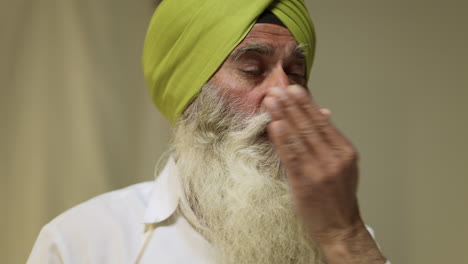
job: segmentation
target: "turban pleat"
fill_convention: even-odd
[[[282,1],[264,0],[163,0],[155,12],[150,22],[144,45],[143,56],[143,68],[146,81],[154,103],[173,126],[181,114],[187,106],[197,95],[204,84],[208,81],[238,44],[243,40],[255,23],[258,16],[268,9],[282,21],[300,44],[305,44],[307,72],[308,77],[312,64],[315,47],[315,39],[313,27],[309,14],[302,0],[286,0]]]

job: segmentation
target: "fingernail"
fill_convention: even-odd
[[[304,93],[303,88],[298,87],[300,86],[293,85],[295,86],[289,86],[287,89],[288,93],[297,98],[302,98],[304,95]]]
[[[332,113],[331,112],[329,109],[325,108],[321,108],[320,111],[321,113],[327,116],[328,116]]]
[[[271,93],[276,96],[280,99],[285,100],[287,99],[287,95],[285,91],[283,91],[285,90],[278,87],[272,87],[271,89]]]
[[[269,109],[270,111],[274,111],[276,112],[280,110],[280,106],[276,98],[272,97],[273,96],[269,96],[264,99],[264,103],[268,110]]]

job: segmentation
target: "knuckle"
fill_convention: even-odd
[[[285,140],[283,144],[284,150],[282,155],[285,162],[286,162],[292,167],[297,167],[302,162],[302,158],[306,152],[305,148],[297,138],[290,136],[285,138]]]
[[[297,171],[299,167],[300,162],[301,164],[301,159],[299,155],[291,154],[287,155],[286,154],[285,160],[289,166],[288,166],[292,171],[297,172]]]
[[[325,171],[328,172],[325,174],[330,175],[338,175],[344,170],[344,166],[343,163],[337,160],[335,161],[327,162]]]
[[[334,157],[327,161],[324,166],[325,166],[324,170],[325,170],[327,175],[338,176],[342,174],[349,168],[352,163],[347,160],[340,157]]]
[[[343,158],[348,161],[357,161],[359,156],[356,150],[350,147],[347,148],[346,148],[342,151],[343,153]]]
[[[294,136],[287,136],[285,139],[284,145],[288,151],[292,153],[301,154],[305,153],[305,149],[298,138]]]
[[[310,114],[314,114],[313,113],[315,109],[313,105],[311,100],[307,98],[305,98],[300,102],[302,102],[302,106],[305,111]]]
[[[329,125],[328,119],[325,116],[321,116],[317,118],[316,124],[317,128],[321,130],[322,131],[328,130],[327,129]]]
[[[316,135],[317,133],[316,129],[315,128],[310,122],[304,122],[306,121],[299,123],[299,128],[301,136],[305,137],[312,136]]]
[[[329,117],[320,112],[320,110],[316,108],[313,109],[313,110],[315,114],[313,116],[313,121],[316,127],[317,126],[319,128],[325,128],[329,126]]]
[[[315,184],[318,186],[327,187],[333,185],[337,182],[338,176],[337,178],[336,174],[324,174],[319,177],[317,177],[314,184]]]

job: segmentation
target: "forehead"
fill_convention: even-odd
[[[266,43],[270,44],[274,46],[294,46],[298,44],[294,37],[288,29],[284,27],[278,25],[265,23],[258,23],[260,24],[255,24],[243,41],[239,44],[237,48],[241,48],[246,45],[252,43]]]

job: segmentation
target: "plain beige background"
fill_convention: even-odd
[[[428,1],[311,1],[307,2],[315,23],[318,39],[317,53],[309,88],[320,104],[331,109],[333,120],[359,149],[361,157],[361,183],[359,193],[362,213],[367,223],[374,227],[383,250],[393,263],[468,263],[466,250],[468,233],[467,187],[468,83],[468,2],[459,0]],[[1,0],[0,5],[0,223],[0,263],[24,263],[42,226],[63,211],[83,201],[101,193],[153,178],[153,166],[166,147],[170,134],[168,125],[151,104],[142,76],[140,59],[143,38],[154,4],[149,0],[132,1],[90,0]]]

